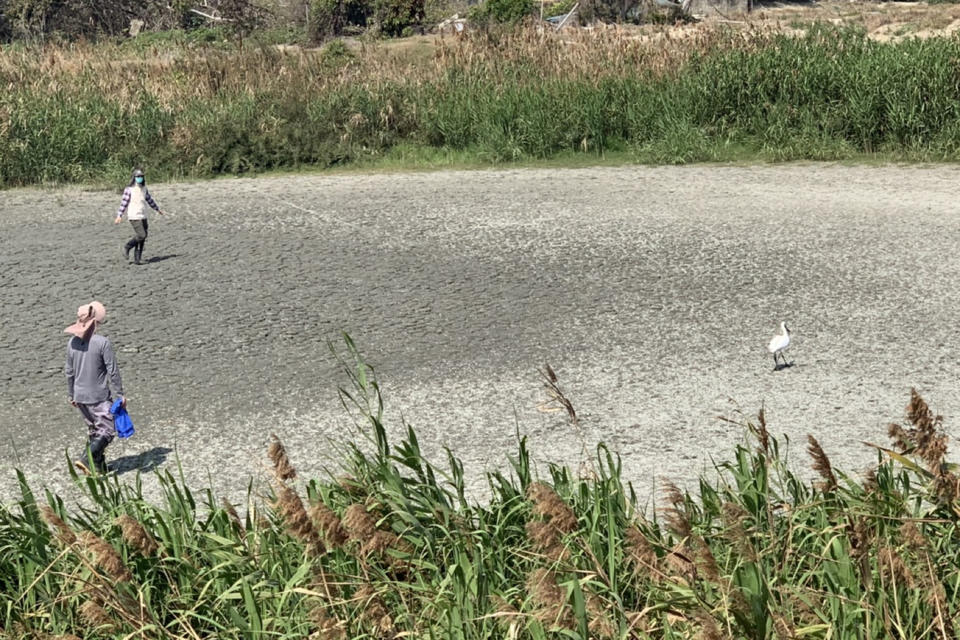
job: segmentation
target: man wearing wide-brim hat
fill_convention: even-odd
[[[65,369],[70,403],[80,411],[88,429],[88,444],[84,459],[76,462],[77,468],[88,474],[90,470],[88,465],[91,461],[96,472],[106,473],[105,449],[115,436],[114,417],[110,410],[112,405],[111,388],[126,406],[121,379],[112,345],[108,338],[96,333],[99,326],[105,319],[106,311],[101,302],[93,301],[80,307],[77,312],[77,321],[66,328],[64,332],[73,335],[68,343]]]

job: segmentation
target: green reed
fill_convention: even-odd
[[[560,37],[524,31],[503,35],[476,34],[462,40],[438,42],[434,62],[410,61],[372,48],[353,53],[340,47],[326,52],[281,51],[267,46],[232,52],[203,47],[165,52],[83,44],[64,49],[10,49],[0,53],[0,84],[9,88],[0,95],[0,186],[119,179],[134,165],[146,164],[159,176],[202,176],[308,166],[328,167],[384,157],[396,146],[465,152],[483,163],[545,158],[561,153],[625,152],[640,162],[682,162],[749,157],[770,160],[851,158],[874,153],[893,159],[955,160],[960,146],[960,39],[954,37],[877,43],[855,29],[815,25],[803,36],[714,29],[685,40],[633,40],[615,35],[576,35],[565,43]]]
[[[245,505],[229,505],[208,490],[194,492],[173,469],[156,472],[163,500],[146,501],[139,478],[127,485],[114,478],[74,477],[86,506],[69,506],[50,491],[38,498],[20,474],[21,499],[0,514],[0,636],[11,638],[387,638],[919,638],[955,638],[958,614],[960,479],[945,458],[947,439],[940,420],[914,391],[904,424],[890,426],[891,447],[879,449],[878,465],[861,481],[837,471],[814,438],[807,443],[817,480],[795,472],[761,414],[745,423],[751,437],[692,492],[667,484],[653,512],[643,508],[622,476],[618,457],[601,445],[578,471],[554,464],[539,474],[523,438],[500,471],[487,472],[488,498],[479,502],[466,495],[463,464],[451,453],[437,463],[424,458],[412,427],[398,444],[389,441],[377,381],[348,338],[341,359],[351,383],[341,396],[369,440],[350,444],[341,451],[342,466],[325,478],[302,479],[279,439],[271,443],[272,490],[261,500],[249,489]],[[576,414],[549,367],[544,374],[550,396],[575,424]]]

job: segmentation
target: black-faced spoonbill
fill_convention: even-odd
[[[778,356],[783,359],[783,366],[789,366],[784,355],[783,351],[788,348],[790,341],[790,331],[785,322],[781,322],[781,333],[773,337],[769,344],[768,349],[773,355],[775,363],[774,371],[779,370],[780,366],[778,362]]]

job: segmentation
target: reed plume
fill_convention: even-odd
[[[574,622],[571,613],[566,605],[566,591],[558,584],[556,575],[551,569],[539,568],[532,571],[528,576],[526,582],[526,587],[532,603],[535,605],[534,616],[543,623],[564,628],[574,628]]]
[[[724,636],[714,616],[703,608],[700,608],[695,611],[693,616],[700,629],[699,638],[703,640],[724,640]]]
[[[312,624],[315,634],[322,640],[347,640],[348,636],[345,622],[330,614],[325,605],[316,602],[311,608],[308,614],[308,618]]]
[[[686,502],[686,498],[678,486],[669,481],[665,481],[665,498],[668,506],[662,509],[667,528],[680,538],[681,541],[689,539],[693,535],[692,530],[692,524],[685,508]]]
[[[533,512],[564,534],[573,533],[578,527],[578,520],[571,507],[563,501],[554,489],[543,483],[535,482],[528,485],[527,496],[533,505]]]
[[[340,519],[333,510],[328,507],[322,500],[318,499],[311,506],[309,512],[310,518],[323,537],[328,547],[333,548],[337,548],[341,547],[348,537],[344,529]]]
[[[365,583],[356,593],[356,598],[363,604],[359,618],[380,637],[392,637],[395,627],[393,619],[389,612],[383,599],[373,586]]]
[[[569,558],[569,551],[562,542],[562,533],[551,523],[538,520],[530,520],[525,525],[525,530],[528,538],[531,542],[535,551],[544,555],[552,564]]]
[[[276,484],[276,494],[275,507],[287,531],[291,536],[304,544],[311,555],[316,556],[320,555],[326,550],[320,536],[314,528],[300,497],[294,490],[279,480]]]
[[[126,514],[118,516],[115,522],[121,529],[122,536],[125,542],[131,547],[135,549],[144,557],[151,557],[157,552],[159,545],[155,540],[146,530],[143,525],[132,517]]]
[[[838,482],[833,470],[830,460],[814,436],[808,434],[808,452],[813,460],[813,468],[820,476],[822,480],[820,484],[821,489],[826,492],[833,492],[838,486]]]
[[[927,549],[928,541],[914,522],[910,521],[905,521],[898,530],[907,547],[916,551],[923,551]]]
[[[663,574],[659,566],[658,557],[654,547],[636,524],[630,524],[624,532],[624,557],[631,569],[634,577],[642,577],[657,583]]]
[[[244,540],[246,536],[246,531],[237,511],[233,504],[224,497],[221,497],[221,505],[241,539]]]
[[[51,507],[47,505],[40,506],[40,513],[42,518],[50,528],[54,536],[62,545],[67,546],[74,544],[77,540],[76,534],[55,512]]]
[[[124,564],[120,556],[113,547],[90,531],[83,531],[78,534],[77,539],[80,546],[92,556],[95,564],[108,574],[112,578],[119,582],[130,582],[133,577],[130,571]]]
[[[362,544],[371,538],[377,530],[375,519],[373,517],[362,504],[355,503],[348,506],[344,513],[342,520],[343,527],[349,538]]]
[[[894,442],[894,447],[902,453],[915,455],[922,460],[933,477],[933,490],[940,502],[955,502],[960,496],[960,477],[953,472],[945,462],[949,439],[942,426],[943,419],[941,415],[934,414],[925,401],[915,389],[911,389],[911,398],[906,408],[906,415],[910,428],[905,428],[898,424],[891,424],[888,429],[888,434]]]
[[[115,629],[115,624],[112,618],[103,607],[102,605],[93,599],[89,599],[79,606],[79,611],[80,617],[90,626],[97,629],[110,630]]]
[[[276,434],[271,434],[271,442],[268,449],[268,456],[273,464],[274,472],[276,478],[282,481],[290,480],[295,478],[297,474],[295,469],[291,464],[285,448]]]

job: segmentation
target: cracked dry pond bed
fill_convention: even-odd
[[[239,499],[250,476],[261,476],[270,432],[279,434],[303,476],[320,474],[352,431],[336,390],[347,381],[328,347],[346,330],[378,374],[386,402],[386,425],[400,435],[403,419],[416,426],[426,456],[439,461],[446,446],[463,458],[471,488],[482,494],[482,469],[504,464],[520,433],[540,460],[576,463],[601,440],[623,456],[624,474],[646,496],[660,477],[687,482],[744,436],[741,428],[716,418],[753,414],[764,405],[771,431],[795,441],[795,464],[805,466],[804,435],[813,433],[838,467],[856,472],[876,458],[860,441],[884,442],[886,423],[900,419],[909,389],[915,385],[951,428],[958,408],[958,276],[957,169],[951,166],[878,167],[799,164],[751,167],[712,166],[502,170],[391,174],[306,175],[150,185],[153,195],[170,216],[152,220],[144,267],[124,266],[120,250],[129,228],[110,224],[118,194],[74,189],[0,191],[0,304],[7,320],[0,338],[0,497],[15,497],[14,467],[22,467],[32,484],[67,490],[64,451],[78,452],[84,430],[78,415],[65,401],[63,329],[79,304],[96,297],[109,309],[104,331],[116,345],[137,435],[107,450],[127,468],[180,465],[190,482]],[[537,370],[550,363],[581,418],[579,433],[558,412],[542,410],[546,399]],[[775,373],[766,345],[784,319],[792,329],[791,368]]]

